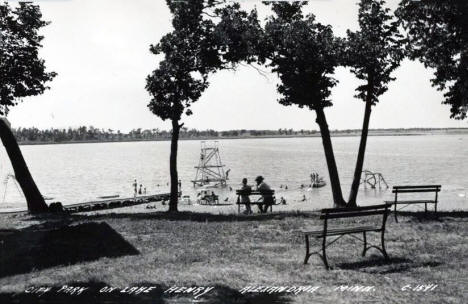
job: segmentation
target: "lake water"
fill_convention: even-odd
[[[95,200],[98,196],[119,194],[123,197],[133,196],[132,182],[135,178],[147,188],[148,194],[167,192],[169,177],[169,142],[132,142],[128,143],[104,143],[21,146],[26,161],[43,195],[66,204]],[[277,198],[283,196],[289,204],[279,209],[312,210],[332,206],[331,190],[329,185],[319,189],[300,189],[301,184],[310,184],[310,173],[317,171],[329,182],[323,149],[320,137],[304,138],[238,139],[218,141],[223,163],[231,169],[229,185],[234,189],[238,188],[243,177],[247,177],[252,185],[257,175],[263,175],[267,183],[277,191]],[[389,185],[420,184],[442,184],[439,210],[468,209],[467,191],[468,187],[468,135],[426,135],[422,136],[369,136],[364,168],[382,173]],[[334,137],[333,142],[345,199],[348,194],[355,163],[359,137]],[[190,182],[195,176],[195,170],[200,154],[200,141],[180,141],[179,146],[179,160],[178,165],[183,194],[195,199],[195,190]],[[0,211],[27,207],[14,179],[6,177],[13,172],[5,151],[0,149]],[[361,186],[357,202],[362,205],[381,203],[392,198],[391,189],[372,189]],[[235,200],[235,193],[227,188],[222,190],[215,190],[222,200],[227,198],[232,204]],[[234,205],[223,207],[202,207],[224,213],[237,211]],[[182,209],[202,210],[195,206],[186,206]],[[288,190],[279,189],[281,185],[288,185]],[[301,201],[305,194],[306,201]]]

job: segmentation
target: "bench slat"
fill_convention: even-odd
[[[360,227],[342,228],[337,228],[327,229],[326,236],[330,236],[337,235],[355,233],[360,233],[370,231],[380,231],[382,227],[368,226],[358,226]],[[323,236],[323,230],[317,230],[313,231],[303,231],[304,234],[307,235],[315,237],[319,237]]]
[[[343,218],[354,217],[365,216],[378,215],[382,215],[386,212],[390,212],[385,209],[381,210],[369,211],[354,211],[356,212],[351,211],[338,213],[326,213],[321,215],[319,219],[330,219]]]
[[[407,189],[424,188],[441,188],[441,185],[406,185],[404,186],[393,186],[394,189]]]
[[[392,202],[390,202],[386,204],[375,205],[367,206],[352,208],[346,208],[348,207],[340,208],[326,208],[321,210],[322,213],[331,213],[342,212],[347,211],[345,212],[352,211],[361,211],[365,210],[382,209],[386,207],[390,207],[390,206]]]
[[[442,190],[439,188],[435,188],[431,189],[425,188],[423,189],[401,189],[403,190],[394,189],[393,188],[392,193],[414,193],[431,192],[439,192]]]
[[[412,200],[400,201],[400,200],[396,202],[394,201],[390,201],[394,204],[415,204],[428,203],[433,203],[431,204],[439,203],[434,200]]]

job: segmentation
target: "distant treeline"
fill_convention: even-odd
[[[58,129],[53,128],[49,129],[41,130],[37,128],[21,128],[13,129],[14,134],[20,143],[47,142],[68,142],[91,141],[120,141],[143,140],[161,140],[170,139],[171,135],[170,131],[155,129],[141,129],[143,128],[134,129],[127,133],[124,133],[119,130],[107,129],[101,129],[90,126],[83,126],[78,128]],[[291,129],[265,130],[247,130],[243,129],[239,130],[217,131],[213,130],[202,130],[182,128],[180,132],[180,138],[205,138],[240,137],[263,136],[279,136],[308,135],[317,134],[316,130],[302,130],[298,131]]]
[[[123,133],[119,130],[107,129],[101,129],[90,126],[83,126],[78,128],[58,129],[53,128],[49,129],[41,130],[37,128],[22,128],[12,129],[19,143],[45,143],[111,141],[169,140],[172,137],[170,131],[155,129],[134,129],[127,133]],[[180,132],[180,138],[185,139],[202,139],[244,137],[311,136],[316,136],[320,134],[317,130],[298,130],[288,129],[268,130],[246,130],[246,129],[222,131],[189,129],[184,127]],[[379,132],[390,133],[422,132],[433,131],[441,131],[450,129],[436,129],[418,128],[402,129],[374,129],[370,132],[381,133]],[[359,133],[361,130],[351,129],[344,130],[334,130],[331,134],[338,135],[350,135]],[[452,129],[455,130],[468,131],[468,129]]]

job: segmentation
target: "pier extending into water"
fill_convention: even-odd
[[[68,205],[63,206],[64,211],[71,213],[82,212],[86,212],[90,211],[117,208],[132,206],[136,205],[165,200],[169,200],[170,196],[170,193],[162,193],[160,194],[140,196],[128,198],[117,198],[95,201],[91,201],[87,202]]]
[[[119,208],[160,201],[169,200],[170,196],[170,193],[160,193],[160,194],[137,196],[135,197],[123,198],[116,198],[101,200],[91,201],[67,205],[63,205],[63,211],[70,213],[85,212],[101,210]],[[27,213],[29,210],[14,210],[8,211],[0,212],[0,214],[18,214]],[[56,201],[50,205],[58,203]]]

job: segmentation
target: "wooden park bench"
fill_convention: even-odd
[[[434,204],[434,210],[437,214],[438,193],[441,189],[441,185],[420,185],[418,186],[393,186],[392,192],[395,196],[393,201],[385,201],[388,203],[392,203],[394,206],[394,213],[395,221],[398,222],[397,215],[397,211],[405,208],[410,205],[419,204],[425,204],[425,213],[427,214],[428,209],[427,208],[427,204]],[[398,194],[419,193],[424,193],[427,192],[431,192],[435,193],[434,199],[404,200],[399,200]],[[397,209],[397,205],[405,205],[401,207],[402,208]]]
[[[255,190],[246,191],[244,190],[236,190],[237,200],[236,204],[238,205],[238,213],[240,213],[241,205],[245,205],[247,204],[260,206],[258,205],[265,205],[265,203],[261,199],[263,195],[271,195],[273,199],[272,203],[268,204],[268,208],[265,208],[265,210],[261,212],[263,213],[267,212],[269,208],[271,213],[273,210],[273,205],[278,205],[274,196],[275,191],[273,190],[266,191],[266,190],[259,191]],[[251,202],[249,203],[245,203],[241,202],[241,195],[255,196],[259,196],[258,200],[256,201],[251,200]]]
[[[304,263],[306,264],[311,256],[315,254],[321,258],[327,270],[330,269],[327,259],[326,252],[326,248],[342,237],[348,235],[364,243],[362,255],[364,257],[368,249],[373,248],[378,249],[387,261],[389,258],[385,249],[385,231],[386,221],[390,210],[391,204],[381,204],[377,205],[353,208],[336,208],[322,209],[320,217],[323,221],[323,229],[311,231],[302,231],[305,238],[306,253]],[[381,241],[381,246],[372,245],[368,245],[367,236],[367,232],[375,232],[380,233]],[[357,218],[375,216],[382,215],[378,223],[374,221],[371,225],[363,226],[358,224]],[[313,238],[317,240],[321,239],[321,250],[310,252],[310,243],[309,238]],[[330,228],[329,221],[340,220],[341,224],[337,227]],[[362,234],[362,239],[355,235]],[[334,239],[329,241],[330,236]],[[346,218],[351,220],[343,220]]]

